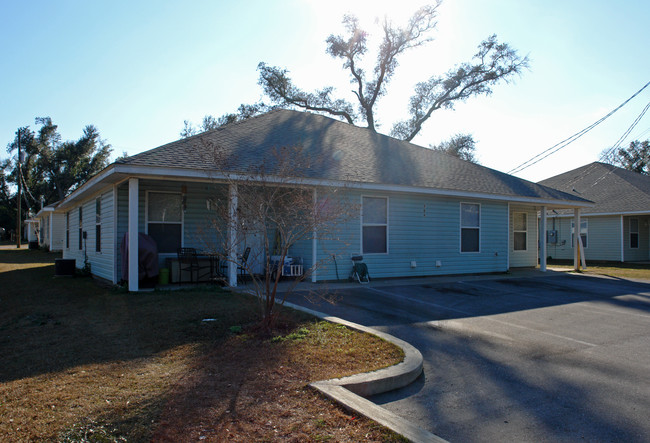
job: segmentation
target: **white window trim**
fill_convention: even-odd
[[[481,254],[481,240],[482,212],[482,208],[481,203],[473,202],[465,202],[461,201],[459,207],[459,250],[461,254]],[[478,240],[478,251],[462,251],[462,229],[478,229],[479,233]],[[462,221],[462,205],[478,205],[479,209],[479,223],[478,227],[474,226],[463,226]]]
[[[629,221],[629,241],[630,249],[639,249],[640,241],[640,222],[638,218],[630,218]],[[637,234],[637,245],[636,247],[632,247],[632,235],[633,233]],[[637,224],[637,228],[636,232],[632,232],[632,220],[636,220]]]
[[[514,211],[513,214],[513,252],[528,252],[528,229],[529,223],[528,225],[529,220],[528,213],[524,211]],[[524,249],[515,249],[514,234],[516,233],[522,233],[526,234],[526,238],[524,246]],[[522,231],[523,230],[515,230],[515,215],[524,213],[525,218],[525,222],[526,230]]]
[[[389,207],[389,197],[381,195],[380,196],[374,195],[361,195],[360,216],[360,253],[365,256],[366,255],[388,255],[390,250],[389,234],[390,230],[389,225],[389,216],[390,212]],[[386,226],[386,252],[364,253],[363,236],[363,230],[364,226]],[[363,198],[380,198],[386,200],[386,224],[376,223],[371,223],[365,224],[363,218]]]
[[[165,194],[175,194],[181,196],[182,201],[183,192],[168,191],[146,190],[145,193],[145,232],[148,236],[149,214],[149,207],[148,202],[150,193]],[[163,222],[170,224],[181,224],[181,247],[184,247],[184,212],[181,207],[181,222]],[[177,256],[177,253],[160,253],[157,255],[164,257],[173,257]],[[153,221],[151,222],[158,223],[162,222]]]
[[[589,220],[585,218],[581,218],[580,222],[586,224],[586,231],[585,233],[587,246],[584,245],[584,241],[582,246],[585,250],[589,248],[589,224],[588,222]],[[575,240],[574,235],[575,229],[574,225],[574,221],[572,219],[571,224],[570,232],[571,238],[571,248],[574,248]],[[579,233],[582,234],[582,232]]]

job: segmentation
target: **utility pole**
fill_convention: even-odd
[[[21,131],[19,127],[18,132],[18,162],[17,160],[18,168],[18,188],[17,199],[18,197],[17,206],[17,220],[16,222],[17,226],[16,231],[17,235],[16,240],[16,247],[19,248],[21,247],[22,226],[21,219],[22,206],[21,201],[22,197],[22,193],[21,158],[22,154],[21,147]]]

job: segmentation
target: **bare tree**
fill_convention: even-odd
[[[206,246],[221,257],[224,262],[236,267],[245,274],[251,290],[260,302],[261,330],[267,334],[274,325],[278,312],[275,305],[284,303],[286,295],[292,291],[297,283],[311,276],[326,261],[322,259],[307,266],[306,261],[289,263],[287,259],[295,252],[302,253],[312,250],[312,240],[316,238],[320,248],[329,258],[332,251],[340,250],[346,246],[346,240],[339,232],[341,225],[358,213],[358,206],[346,200],[345,194],[341,188],[316,187],[305,182],[314,163],[299,147],[287,147],[273,150],[257,164],[238,174],[226,172],[234,169],[222,149],[216,148],[211,151],[211,160],[222,173],[215,174],[215,182],[224,184],[222,193],[213,197],[210,206],[212,210],[206,227],[201,234]],[[284,297],[278,300],[278,286],[285,270],[289,270],[288,287],[283,290]],[[244,261],[242,255],[249,248],[249,254]],[[236,191],[231,194],[226,189]]]
[[[385,18],[381,26],[382,39],[377,52],[376,61],[370,74],[361,67],[364,55],[368,52],[367,32],[361,28],[356,17],[347,14],[343,19],[347,35],[330,35],[327,40],[327,53],[333,57],[343,60],[343,68],[349,72],[357,107],[347,100],[333,97],[334,88],[330,86],[314,92],[305,92],[292,83],[287,70],[262,63],[258,65],[260,84],[273,103],[280,106],[300,108],[335,116],[353,124],[360,120],[364,121],[370,130],[376,131],[375,106],[379,99],[387,93],[387,87],[397,68],[399,56],[410,49],[422,46],[431,41],[430,33],[436,26],[437,9],[441,5],[439,1],[415,12],[405,27],[397,27]],[[454,103],[465,100],[473,96],[492,93],[491,87],[500,82],[507,82],[528,67],[528,58],[519,56],[508,44],[499,42],[494,34],[481,42],[471,62],[461,64],[441,76],[432,76],[426,81],[417,84],[409,105],[410,118],[394,124],[391,135],[409,142],[416,136],[433,112],[441,108],[453,108]]]

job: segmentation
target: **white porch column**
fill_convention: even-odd
[[[547,216],[546,212],[547,210],[546,206],[542,206],[541,211],[541,219],[540,242],[539,240],[540,248],[540,270],[545,273],[547,269],[547,241],[546,237],[547,229]]]
[[[49,251],[53,251],[53,246],[54,248],[53,241],[53,227],[55,214],[53,211],[48,218],[49,224],[48,228],[49,234]]]
[[[580,266],[579,252],[580,238],[580,208],[574,208],[574,233],[573,237],[574,259],[574,270],[579,270]]]
[[[317,244],[318,244],[317,240],[317,236],[316,223],[314,223],[312,238],[312,263],[311,267],[312,269],[311,280],[314,284],[317,280]],[[318,198],[317,193],[317,189],[313,189],[314,218],[319,216],[316,210],[318,202],[317,199]]]
[[[237,263],[236,265],[237,253],[236,249],[237,241],[237,234],[238,216],[237,212],[238,202],[238,192],[237,185],[231,184],[229,187],[229,214],[230,218],[229,222],[228,243],[228,284],[233,287],[237,287]]]
[[[620,217],[620,262],[624,262],[625,258],[624,253],[624,217],[622,214]]]
[[[139,185],[139,179],[135,178],[130,178],[128,192],[128,277],[128,290],[134,292],[139,290],[138,253],[139,246],[138,237],[138,207]]]

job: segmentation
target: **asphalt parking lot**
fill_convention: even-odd
[[[400,284],[361,286],[335,290],[338,303],[312,303],[316,298],[297,293],[288,297],[291,302],[387,332],[412,344],[423,353],[425,374],[408,387],[371,398],[374,402],[451,442],[516,441],[650,441],[650,284],[618,279],[563,275],[511,278],[503,276],[459,279],[455,281],[415,280]]]

